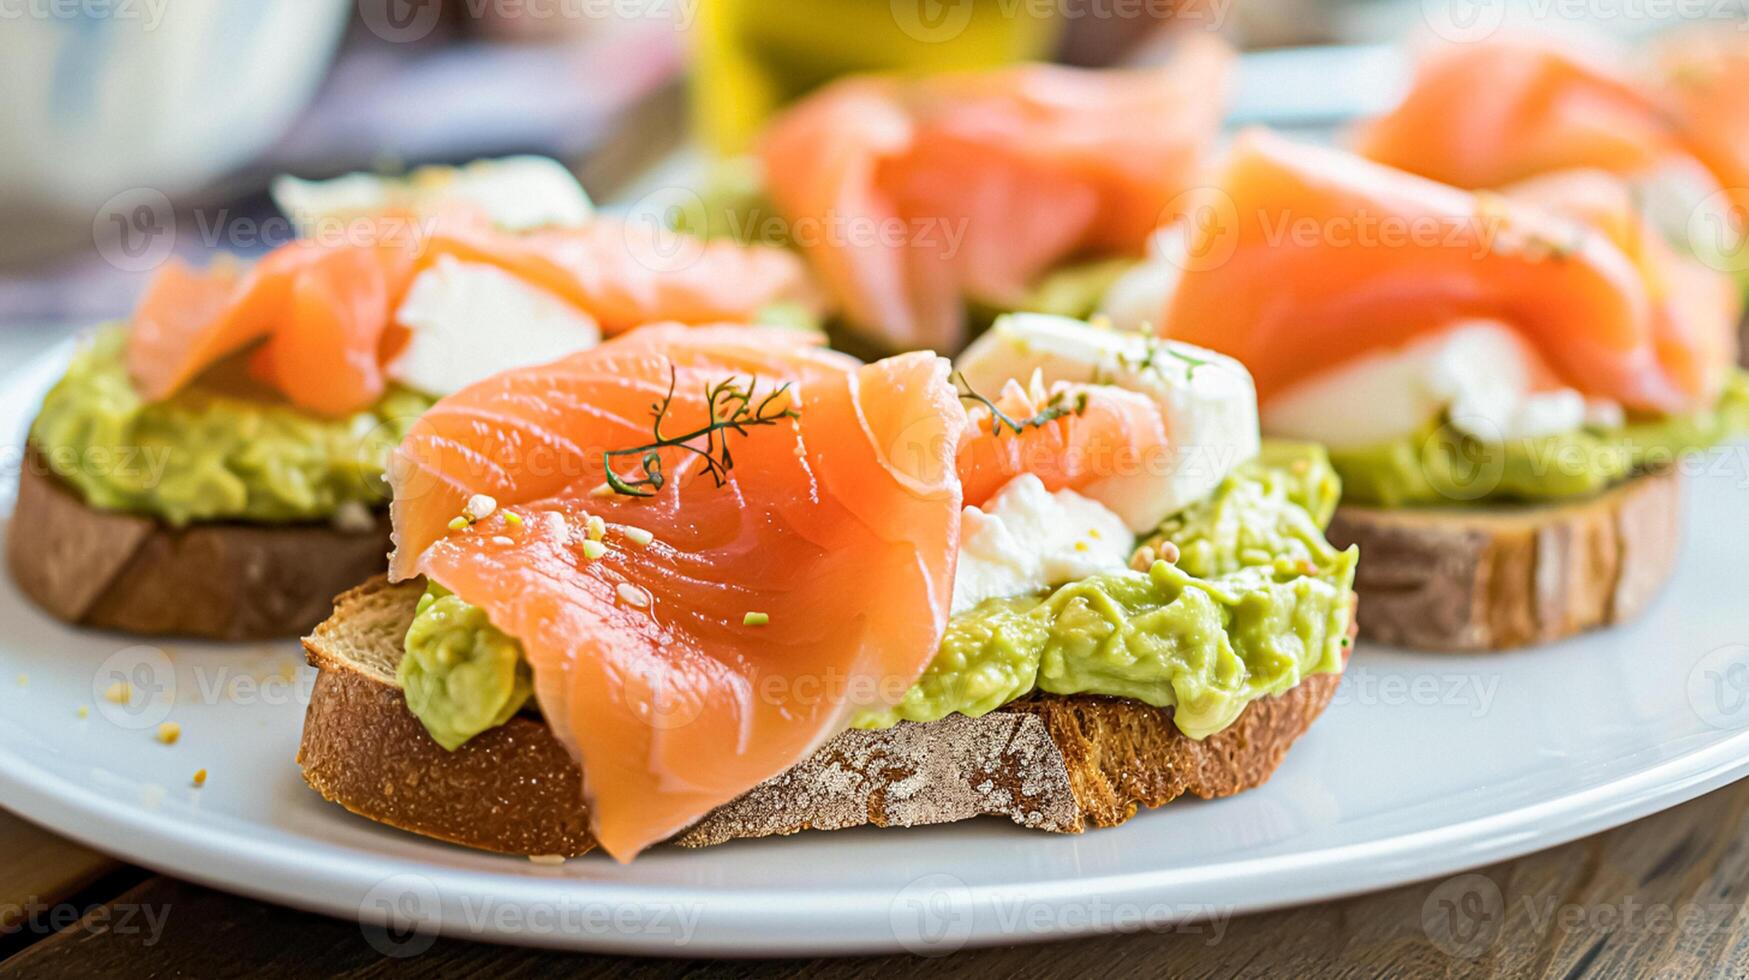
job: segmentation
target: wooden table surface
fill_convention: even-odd
[[[1217,977],[1640,977],[1749,976],[1749,847],[1749,780],[1628,826],[1477,872],[1343,901],[1170,931],[965,951],[936,959],[902,957],[714,964],[554,954],[443,939],[412,956],[385,957],[359,925],[276,908],[117,864],[0,812],[0,978],[286,976],[409,977],[636,977],[674,974],[846,978],[919,971],[942,975]]]

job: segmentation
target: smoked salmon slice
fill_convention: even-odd
[[[1037,382],[1030,389],[1011,379],[991,405],[974,404],[967,413],[971,424],[955,460],[967,506],[981,506],[1021,473],[1036,475],[1049,491],[1084,489],[1087,485],[1127,473],[1141,473],[1150,460],[1162,458],[1169,441],[1161,409],[1146,395],[1109,385],[1055,383],[1048,388]]]
[[[1654,45],[1652,72],[1658,98],[1689,149],[1731,198],[1730,228],[1721,229],[1727,240],[1707,243],[1722,252],[1740,253],[1749,224],[1749,117],[1749,41],[1738,26],[1718,25],[1675,32]]]
[[[1234,356],[1252,370],[1263,403],[1289,386],[1374,350],[1396,348],[1465,318],[1499,320],[1524,335],[1571,388],[1616,402],[1629,410],[1663,415],[1712,405],[1725,375],[1714,363],[1717,349],[1729,349],[1733,310],[1700,309],[1669,301],[1638,260],[1585,218],[1500,194],[1466,192],[1341,153],[1255,132],[1242,134],[1187,218],[1165,236],[1180,271],[1163,313],[1161,333]]]
[[[818,348],[808,334],[777,328],[659,326],[642,328],[546,366],[508,372],[445,399],[419,420],[396,455],[394,576],[424,575],[483,609],[493,624],[522,641],[543,715],[582,767],[594,835],[608,853],[624,861],[799,761],[846,724],[855,710],[900,699],[936,653],[949,611],[963,499],[953,460],[966,421],[943,358],[918,352],[867,365]],[[775,423],[729,436],[733,466],[714,469],[683,448],[657,450],[665,480],[645,498],[601,493],[608,452],[625,479],[649,472],[637,447],[651,443],[654,430],[685,435],[729,415],[707,392],[726,383],[780,415]],[[470,526],[448,527],[475,494],[491,494],[497,508]],[[604,522],[600,555],[589,555],[591,517]]]
[[[1137,254],[1185,189],[1219,127],[1232,52],[1212,37],[1196,36],[1168,66],[1137,71],[1092,71],[1044,65],[920,78],[858,77],[836,83],[805,99],[772,123],[758,148],[770,195],[821,278],[855,326],[888,347],[955,350],[964,344],[966,298],[1001,306],[1013,303],[1047,269],[1083,254]]]
[[[1521,37],[1433,48],[1419,66],[1407,95],[1393,110],[1357,129],[1355,150],[1373,160],[1463,188],[1496,188],[1565,169],[1599,169],[1625,177],[1650,180],[1647,207],[1670,224],[1667,234],[1716,236],[1717,241],[1690,241],[1696,251],[1722,253],[1738,272],[1749,216],[1749,43],[1738,30],[1715,26],[1678,31],[1652,45],[1649,57],[1613,48],[1583,49],[1547,38]]]
[[[1599,168],[1622,174],[1646,173],[1687,150],[1667,115],[1642,82],[1603,61],[1545,38],[1504,37],[1480,43],[1454,44],[1431,49],[1421,61],[1406,97],[1391,111],[1359,128],[1354,148],[1364,156],[1390,166],[1463,188],[1495,188],[1552,171],[1580,167]],[[1617,52],[1615,63],[1628,60]]]
[[[775,303],[794,303],[815,314],[825,307],[804,263],[788,250],[767,246],[703,240],[642,221],[627,222],[599,219],[584,225],[511,236],[492,230],[460,227],[442,230],[432,242],[432,252],[495,265],[568,300],[597,319],[604,334],[612,335],[647,324],[669,321],[693,324],[749,321],[762,308]]]
[[[127,355],[130,373],[143,396],[154,401],[171,395],[218,361],[261,343],[251,364],[257,377],[298,405],[322,415],[343,415],[374,403],[386,387],[385,368],[407,337],[394,316],[416,276],[443,255],[495,265],[578,306],[611,333],[649,322],[705,323],[750,320],[767,304],[793,301],[816,313],[822,307],[802,261],[773,247],[712,243],[636,223],[605,221],[520,235],[503,232],[470,215],[456,211],[438,220],[430,234],[421,234],[414,222],[382,216],[377,233],[346,242],[297,241],[275,250],[245,272],[227,261],[200,273],[177,261],[166,267],[150,285],[135,315]]]
[[[1731,278],[1672,248],[1648,221],[1632,188],[1620,177],[1598,170],[1562,171],[1507,187],[1507,196],[1574,217],[1603,233],[1636,265],[1654,309],[1654,340],[1660,361],[1683,389],[1703,392],[1723,390],[1737,358],[1736,332],[1731,326],[1739,321],[1743,303],[1742,292]]]

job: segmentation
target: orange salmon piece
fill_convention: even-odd
[[[642,329],[550,365],[509,373],[450,397],[416,426],[402,452],[429,480],[399,470],[395,509],[401,574],[423,573],[485,611],[494,624],[522,641],[544,717],[582,766],[593,832],[607,852],[624,861],[799,761],[846,724],[853,711],[899,699],[934,656],[948,616],[962,499],[952,460],[965,422],[942,359],[920,352],[865,366],[809,347],[781,328]],[[704,386],[753,369],[763,392],[786,380],[795,417],[733,437],[733,465],[719,488],[683,450],[662,452],[668,482],[650,498],[596,497],[602,452],[650,440],[649,402],[675,385],[664,428],[681,433],[708,420]],[[428,511],[448,522],[455,492],[497,492],[499,510],[468,530],[442,532],[420,551]],[[582,552],[591,515],[606,521],[605,552],[593,560]],[[626,535],[627,527],[649,533],[647,544]],[[767,614],[763,626],[745,622],[753,612]]]
[[[1263,402],[1290,385],[1377,349],[1394,348],[1464,318],[1494,319],[1512,325],[1539,351],[1567,385],[1639,412],[1672,413],[1711,404],[1719,389],[1678,363],[1686,355],[1664,345],[1691,346],[1692,338],[1711,335],[1713,326],[1662,324],[1666,312],[1634,258],[1585,220],[1501,195],[1468,193],[1345,154],[1254,131],[1239,138],[1192,217],[1176,227],[1183,271],[1163,313],[1161,333],[1232,355],[1252,370]]]
[[[1408,94],[1394,110],[1363,125],[1356,134],[1355,151],[1384,164],[1466,189],[1498,187],[1551,171],[1589,166],[1627,175],[1651,170],[1671,155],[1686,152],[1656,100],[1634,78],[1547,41],[1522,38],[1503,38],[1477,44],[1454,44],[1434,50],[1420,63]]]
[[[989,406],[975,404],[968,412],[971,426],[957,453],[956,463],[967,506],[983,505],[1017,475],[1029,473],[1038,477],[1048,490],[1078,490],[1104,479],[1138,471],[1150,458],[1161,459],[1169,443],[1161,410],[1145,395],[1112,386],[1059,383],[1030,391],[1011,379],[995,401],[1004,416],[1021,423],[1055,406],[1067,412],[1042,424],[1024,426],[1020,433],[995,418]]]
[[[1213,37],[1190,38],[1173,64],[1137,71],[1094,71],[1042,65],[913,79],[867,76],[840,81],[807,98],[772,123],[758,148],[770,194],[819,276],[855,325],[888,347],[954,350],[964,344],[966,299],[1001,305],[1015,302],[1048,269],[1084,254],[1140,254],[1149,232],[1167,217],[1175,198],[1190,185],[1203,152],[1218,130],[1231,51]]]

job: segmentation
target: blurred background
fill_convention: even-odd
[[[148,272],[171,253],[262,252],[292,235],[264,193],[276,173],[315,177],[528,152],[554,155],[574,168],[597,200],[609,200],[680,154],[729,154],[743,148],[768,113],[816,85],[847,71],[975,67],[1037,57],[1101,66],[1159,58],[1186,31],[1215,31],[1246,52],[1231,118],[1315,132],[1389,105],[1405,75],[1400,41],[1431,33],[1449,39],[1474,38],[1511,25],[1638,35],[1695,19],[1742,18],[1744,0],[596,0],[0,0],[0,323],[86,321],[125,313]]]

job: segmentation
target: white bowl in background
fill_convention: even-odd
[[[0,21],[0,213],[0,259],[90,238],[93,220],[112,196],[144,187],[175,198],[257,155],[282,133],[322,80],[354,5],[345,0],[23,0]]]

